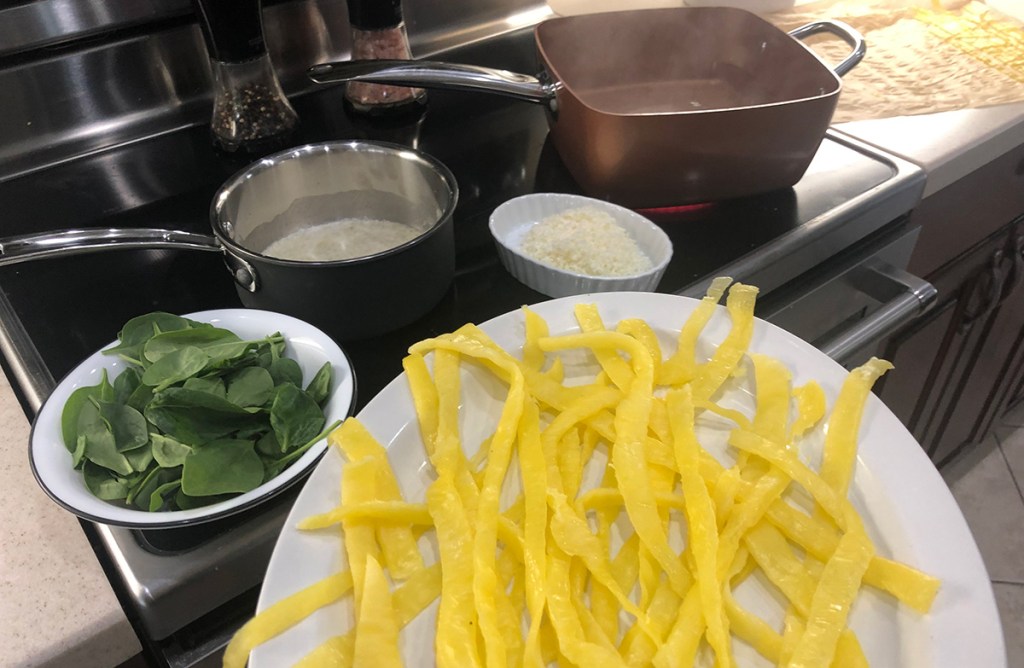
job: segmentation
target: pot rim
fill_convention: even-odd
[[[209,210],[210,223],[213,233],[226,252],[251,260],[287,267],[333,267],[363,264],[401,253],[431,237],[452,218],[458,202],[459,192],[457,181],[449,168],[435,157],[420,150],[396,143],[364,140],[333,140],[303,144],[271,154],[241,169],[224,182],[214,195]],[[227,197],[247,180],[286,161],[296,159],[312,153],[353,150],[405,154],[410,159],[425,164],[438,174],[443,182],[448,186],[450,197],[434,224],[409,241],[377,253],[347,259],[326,261],[292,260],[268,256],[248,248],[229,237],[223,227],[231,221],[220,220],[219,211]]]

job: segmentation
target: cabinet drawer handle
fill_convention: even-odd
[[[899,288],[899,293],[872,313],[851,327],[818,346],[825,354],[841,363],[854,352],[880,341],[930,309],[937,297],[937,290],[932,284],[914,275],[881,261],[875,261],[866,266],[863,270],[872,272],[875,276],[893,284]]]

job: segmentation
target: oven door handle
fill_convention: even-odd
[[[871,344],[877,343],[926,312],[934,305],[937,297],[937,290],[931,283],[882,261],[873,261],[866,264],[859,272],[867,272],[865,283],[880,285],[897,290],[897,294],[868,316],[846,330],[818,345],[819,349],[834,360],[842,362],[855,352]]]

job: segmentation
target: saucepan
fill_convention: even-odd
[[[829,126],[842,86],[841,77],[864,58],[865,41],[854,29],[838,21],[821,20],[786,33],[753,13],[730,7],[695,7],[620,11],[553,18],[539,23],[533,32],[544,72],[536,76],[460,64],[423,61],[352,61],[315,65],[307,73],[317,83],[351,81],[488,91],[546,105],[552,141],[570,173],[586,194],[635,208],[655,207],[744,196],[794,185],[806,170]],[[851,46],[851,54],[832,69],[799,40],[822,31],[837,35]]]
[[[454,277],[455,255],[452,216],[459,196],[456,181],[447,167],[427,154],[402,146],[379,142],[341,141],[300,146],[260,159],[228,180],[216,193],[210,209],[212,235],[177,230],[142,228],[67,230],[0,239],[0,266],[37,259],[61,257],[79,253],[130,248],[169,248],[220,252],[235,282],[238,294],[245,307],[281,312],[305,320],[341,340],[365,338],[393,330],[420,317],[440,301]],[[340,260],[298,259],[293,254],[271,255],[266,253],[273,243],[330,224],[358,221],[359,225],[346,228],[345,242],[354,243],[352,230],[383,248]],[[379,243],[377,229],[405,226],[393,246]]]

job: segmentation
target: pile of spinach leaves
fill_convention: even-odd
[[[128,320],[118,335],[118,344],[102,352],[128,361],[128,367],[110,383],[104,370],[100,384],[75,390],[63,408],[61,429],[64,443],[72,455],[73,467],[82,471],[87,488],[98,498],[151,512],[197,508],[252,490],[279,474],[338,423],[325,429],[324,406],[329,397],[333,371],[328,361],[304,388],[299,363],[284,356],[286,341],[279,332],[258,340],[243,340],[231,331],[164,312],[155,312]]]

